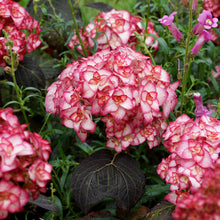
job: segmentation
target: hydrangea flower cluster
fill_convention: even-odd
[[[166,131],[163,135],[164,139],[164,145],[171,154],[159,164],[157,171],[158,173],[166,182],[171,184],[170,188],[172,192],[165,197],[169,202],[175,203],[182,194],[181,190],[187,190],[192,193],[196,191],[201,185],[205,171],[208,169],[213,167],[218,158],[220,150],[220,121],[215,118],[205,115],[203,115],[195,120],[191,119],[187,115],[183,114],[174,121],[169,124]]]
[[[8,34],[9,40],[13,41],[13,50],[18,54],[19,60],[23,60],[26,53],[26,51],[30,52],[36,49],[41,43],[40,38],[39,40],[40,30],[39,23],[29,15],[29,13],[21,6],[18,3],[11,0],[5,0],[0,2],[0,28],[1,32],[4,29]],[[8,56],[7,52],[7,48],[5,45],[6,39],[1,33],[0,38],[0,49],[1,47],[0,56],[0,66],[4,67],[7,64],[3,58],[4,56]]]
[[[0,219],[3,219],[7,217],[9,213],[13,213],[21,211],[23,207],[29,200],[31,192],[34,200],[38,197],[40,192],[46,192],[46,184],[51,178],[52,166],[46,162],[48,160],[51,149],[48,141],[44,140],[39,134],[30,132],[26,130],[27,124],[20,124],[17,117],[13,113],[12,108],[0,109]]]
[[[179,199],[176,205],[175,211],[172,213],[175,220],[199,219],[205,219],[209,220],[218,219],[220,218],[220,160],[218,160],[216,164],[214,169],[211,168],[206,170],[205,175],[204,173],[202,184],[201,182],[201,187],[193,194],[186,193],[182,196]]]
[[[167,125],[164,119],[167,119],[169,114],[174,108],[177,103],[175,91],[179,85],[179,81],[170,85],[170,77],[168,73],[159,66],[153,66],[148,57],[127,47],[122,47],[115,50],[104,49],[90,57],[81,59],[70,64],[67,67],[59,76],[59,80],[53,83],[48,89],[45,102],[47,112],[60,115],[63,125],[70,128],[74,128],[79,138],[84,142],[87,137],[87,131],[94,132],[96,128],[96,124],[92,121],[92,114],[94,117],[101,116],[102,121],[106,123],[106,132],[108,140],[106,146],[114,149],[118,152],[126,149],[129,145],[138,145],[147,140],[148,144],[151,148],[158,145],[160,142],[161,136]]]
[[[131,15],[130,12],[123,10],[115,11],[117,10],[113,9],[108,12],[102,12],[97,15],[94,20],[87,25],[84,32],[81,28],[80,35],[82,39],[84,46],[91,56],[91,50],[94,45],[94,39],[96,39],[98,44],[97,51],[108,48],[113,49],[124,46],[128,46],[135,50],[138,39],[135,36],[135,32],[143,36],[145,31],[141,24],[142,19],[135,15]],[[83,54],[81,46],[79,44],[79,40],[76,34],[75,34],[70,42],[69,42],[68,46],[72,49],[76,46],[78,51]],[[146,45],[150,45],[154,50],[158,50],[158,42],[151,36],[147,36],[145,41]],[[159,37],[158,33],[154,29],[154,24],[149,20],[147,30],[147,34],[153,34]]]

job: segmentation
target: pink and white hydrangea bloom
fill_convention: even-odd
[[[177,41],[180,41],[181,37],[182,39],[182,35],[181,33],[174,23],[173,22],[175,13],[176,14],[178,13],[176,12],[172,12],[169,16],[165,15],[161,18],[157,20],[164,26],[167,26],[168,28],[171,32]]]
[[[185,192],[181,192],[176,194],[176,199],[174,194],[169,196],[171,200],[176,200],[176,208],[175,209],[172,215],[173,215],[174,219],[178,220],[187,219],[219,219],[220,215],[220,160],[217,160],[214,167],[206,170],[203,176],[203,180],[202,181],[201,186],[197,191],[193,193]]]
[[[171,154],[159,164],[157,171],[158,173],[166,182],[171,184],[170,188],[172,192],[165,197],[169,201],[176,204],[178,195],[181,195],[183,189],[188,191],[186,192],[192,193],[196,192],[201,185],[205,173],[209,168],[213,168],[219,156],[220,150],[220,121],[207,115],[203,115],[195,120],[191,119],[187,115],[183,114],[174,121],[169,124],[166,131],[163,135],[164,139],[164,145]]]
[[[21,6],[17,2],[10,0],[5,1],[0,1],[0,30],[5,30],[8,34],[8,38],[13,42],[13,46],[12,50],[16,52],[20,61],[24,59],[24,56],[28,51],[29,53],[41,45],[41,41],[39,37],[40,33],[40,27],[38,22],[30,16],[28,12]],[[0,57],[1,63],[0,61],[0,66],[5,67],[6,63],[3,57],[8,55],[6,46],[1,47]],[[0,34],[0,47],[2,40],[4,43],[6,39],[4,38],[3,34]]]
[[[13,213],[18,212],[23,210],[23,206],[29,201],[30,196],[28,192],[20,187],[21,186],[17,186],[12,182],[10,180],[10,182],[3,179],[3,180],[0,181],[0,219],[4,219],[8,217],[8,213]]]
[[[142,19],[136,15],[131,15],[129,11],[123,10],[118,10],[113,9],[108,12],[102,12],[97,15],[94,20],[85,27],[85,31],[80,30],[80,35],[82,39],[84,46],[89,54],[91,54],[91,51],[94,46],[94,38],[98,43],[97,47],[97,51],[108,48],[113,49],[124,46],[128,46],[135,50],[138,40],[135,35],[135,33],[144,36],[145,31],[141,23]],[[77,35],[75,34],[72,39],[68,45],[72,50],[75,46],[79,52],[83,54]],[[158,50],[158,42],[151,36],[147,36],[145,40],[146,45],[151,46],[154,50]],[[153,34],[159,37],[158,33],[154,30],[154,24],[149,20],[148,25],[146,32],[149,34]]]
[[[114,148],[118,152],[125,150],[131,145],[138,145],[147,140],[148,144],[150,148],[157,146],[160,142],[161,136],[167,125],[165,121],[168,117],[169,113],[173,110],[177,102],[175,91],[179,85],[178,81],[170,85],[170,77],[168,73],[159,66],[154,66],[150,63],[150,59],[139,52],[137,52],[128,47],[122,47],[115,50],[106,49],[99,52],[90,57],[69,64],[65,70],[61,73],[57,82],[55,82],[49,87],[45,102],[47,112],[55,114],[59,114],[64,125],[75,130],[78,137],[84,142],[87,137],[87,131],[93,134],[97,125],[93,122],[93,118],[100,115],[102,121],[106,123],[106,127],[105,131],[108,139],[106,143],[107,147]]]
[[[8,217],[8,213],[12,213],[22,211],[23,207],[28,201],[31,195],[35,199],[39,196],[40,192],[46,192],[46,184],[51,178],[50,174],[52,169],[52,166],[46,162],[48,160],[51,149],[48,141],[43,139],[39,134],[25,130],[27,126],[26,124],[20,124],[17,117],[13,113],[13,111],[10,107],[5,109],[0,109],[0,180],[0,219],[4,219]]]

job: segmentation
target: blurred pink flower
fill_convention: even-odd
[[[203,115],[207,115],[207,116],[211,114],[213,112],[211,111],[210,111],[206,108],[208,107],[203,106],[202,98],[200,93],[193,93],[193,99],[196,106],[196,108],[194,112],[195,112],[195,116],[198,118],[202,116]]]
[[[197,56],[196,55],[200,49],[202,45],[206,42],[210,40],[212,40],[212,38],[209,32],[205,30],[203,30],[199,35],[199,37],[196,42],[191,51],[193,55],[193,56]]]
[[[18,212],[23,210],[23,206],[29,201],[30,196],[28,192],[19,186],[14,185],[14,183],[9,181],[3,180],[1,180],[0,183],[0,213],[3,212],[4,214],[2,218],[1,213],[0,215],[0,219],[3,219],[7,217],[8,216],[8,212],[13,213]]]
[[[218,66],[215,66],[216,71],[215,72],[212,68],[211,72],[214,78],[220,77],[220,65],[216,65]]]
[[[193,10],[196,11],[197,11],[198,1],[199,0],[193,0],[192,7]]]
[[[198,4],[198,0],[193,0],[192,7],[192,8],[195,12],[197,9]],[[189,0],[181,0],[184,6],[187,6],[189,4]]]
[[[0,219],[3,219],[7,217],[9,212],[10,213],[21,211],[23,206],[26,204],[31,196],[35,199],[39,196],[40,192],[45,192],[47,183],[51,178],[50,174],[51,172],[52,166],[45,161],[48,160],[51,149],[48,141],[43,139],[39,134],[25,130],[28,125],[19,123],[17,116],[13,115],[13,111],[10,107],[5,109],[0,109]]]
[[[210,11],[204,10],[203,11],[200,15],[199,13],[198,23],[193,29],[193,34],[198,35],[196,34],[200,34],[203,30],[204,29],[211,29],[212,27],[214,28],[218,26],[217,21],[218,23],[218,19],[216,18],[212,18],[212,15]]]
[[[172,12],[169,16],[165,15],[162,18],[158,19],[163,26],[167,26],[168,28],[171,32],[177,41],[180,41],[180,38],[182,38],[182,34],[181,33],[173,22],[174,18],[174,15],[178,13],[176,12]]]
[[[203,176],[201,186],[196,192],[191,194],[189,193],[177,194],[176,205],[175,211],[173,212],[173,216],[175,220],[191,219],[216,219],[216,220],[220,218],[220,170],[219,159],[213,168],[210,168],[206,170]]]

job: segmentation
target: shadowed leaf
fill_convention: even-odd
[[[41,52],[43,51],[37,49],[33,53],[32,51],[31,57],[34,62],[40,67],[43,73],[46,80],[49,79],[55,78],[56,77],[62,72],[64,68],[60,66],[54,66],[57,65],[59,63],[58,59],[55,59],[50,56],[50,55],[45,52]]]
[[[15,73],[17,83],[19,86],[20,87],[34,87],[40,89],[45,88],[45,78],[43,73],[41,69],[38,64],[33,61],[30,56],[26,56],[24,60],[19,62],[18,68],[17,69]]]
[[[143,194],[145,186],[145,180],[144,176],[135,160],[127,154],[123,153],[113,155],[110,151],[105,149],[106,150],[100,150],[94,153],[87,158],[82,161],[78,167],[74,170],[71,182],[71,189],[74,195],[76,202],[83,212],[86,213],[88,212],[90,207],[96,203],[100,201],[105,197],[109,197],[114,198],[116,202],[116,206],[120,209],[127,211],[133,207]]]
[[[39,195],[39,197],[35,200],[34,200],[31,198],[30,197],[29,203],[36,205],[47,210],[57,212],[59,211],[58,207],[49,199],[45,196],[43,195]]]
[[[159,203],[155,206],[147,213],[146,218],[146,219],[151,220],[173,220],[172,214],[175,208],[175,205],[169,202],[164,200],[165,201],[163,201]]]

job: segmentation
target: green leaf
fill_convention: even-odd
[[[210,75],[211,81],[215,89],[218,94],[220,93],[219,91],[220,91],[219,85],[217,81],[211,73]]]
[[[83,144],[81,141],[74,144],[77,146],[87,154],[91,154],[94,150],[90,145],[85,142]]]
[[[40,67],[44,75],[44,77],[47,81],[47,79],[51,79],[58,76],[61,72],[62,72],[63,68],[59,66],[60,67],[55,67],[55,65],[59,64],[59,61],[57,59],[53,58],[48,54],[37,49],[31,53],[31,57],[34,62]]]
[[[58,212],[59,210],[57,206],[57,205],[54,204],[50,199],[45,196],[40,194],[38,198],[35,200],[34,200],[31,198],[30,197],[29,203],[36,205],[47,210],[51,211]]]
[[[5,108],[10,105],[14,104],[18,104],[19,106],[19,102],[14,100],[15,101],[10,101],[6,103],[3,107],[4,108]]]
[[[101,200],[106,197],[114,198],[116,202],[116,206],[120,209],[127,211],[133,207],[141,197],[144,191],[145,187],[145,178],[136,161],[132,157],[127,154],[123,153],[113,155],[110,150],[100,150],[94,153],[82,161],[78,167],[74,170],[70,186],[74,196],[76,202],[83,212],[86,213],[88,212],[90,207]]]
[[[76,31],[71,31],[69,34],[69,36],[67,40],[64,45],[65,46],[67,46],[70,41],[71,41],[73,36],[74,36],[75,32]]]
[[[148,37],[148,35],[151,36],[156,40],[157,40],[162,51],[167,55],[169,54],[169,48],[166,42],[163,38],[159,37],[155,36],[157,35],[151,34],[147,34]]]

